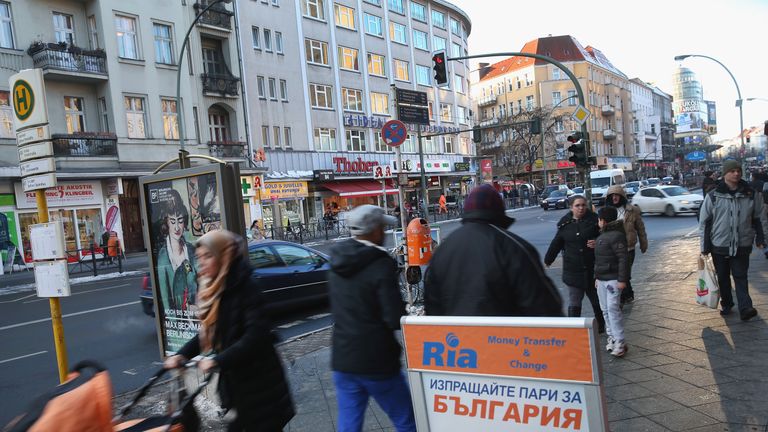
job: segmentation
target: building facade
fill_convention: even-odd
[[[636,168],[636,172],[642,177],[657,177],[659,165],[663,155],[662,151],[660,130],[661,114],[656,104],[654,88],[637,78],[632,78],[629,83],[632,102],[632,110],[634,115],[633,124],[633,140]]]
[[[674,163],[674,127],[672,105],[672,96],[658,88],[658,87],[649,83],[653,88],[653,102],[654,112],[659,112],[660,122],[659,126],[661,151],[662,158],[661,163],[662,170],[657,174],[671,174]]]
[[[673,108],[675,124],[675,155],[678,166],[684,169],[687,164],[684,157],[692,151],[701,150],[710,152],[714,149],[711,145],[708,116],[708,106],[704,98],[703,87],[692,70],[680,66],[673,75]]]

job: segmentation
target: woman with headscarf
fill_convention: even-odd
[[[234,419],[229,425],[228,431],[281,431],[294,415],[294,409],[282,366],[273,344],[273,339],[263,305],[259,287],[252,277],[244,241],[235,234],[222,229],[205,234],[196,243],[196,251],[200,289],[196,306],[201,326],[198,334],[180,349],[178,353],[165,361],[165,368],[178,368],[189,359],[201,354],[205,356],[197,365],[203,373],[219,370],[218,392],[223,407],[235,413]]]

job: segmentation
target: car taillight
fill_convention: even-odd
[[[142,289],[144,290],[148,290],[149,288],[149,276],[144,276],[142,284]]]

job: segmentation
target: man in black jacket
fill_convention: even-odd
[[[545,275],[539,256],[535,248],[523,239],[506,230],[515,220],[505,215],[503,202],[493,187],[486,184],[474,189],[465,201],[462,226],[445,239],[435,251],[425,277],[425,312],[429,315],[472,316],[562,316],[562,300],[551,279]]]
[[[339,244],[331,251],[331,269],[328,280],[332,313],[335,321],[332,343],[332,367],[339,411],[338,432],[361,431],[369,396],[373,396],[399,432],[416,430],[409,389],[401,369],[400,359],[401,347],[394,334],[400,327],[400,319],[405,310],[398,287],[396,262],[383,247],[385,225],[396,225],[396,219],[386,214],[382,208],[371,205],[355,207],[347,216],[347,224],[353,237]]]

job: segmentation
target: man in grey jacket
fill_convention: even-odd
[[[761,193],[753,190],[742,178],[742,167],[736,160],[728,160],[723,163],[723,177],[714,190],[707,194],[701,208],[699,224],[702,254],[712,254],[721,294],[721,315],[728,315],[734,305],[731,287],[731,275],[734,279],[740,317],[744,322],[758,315],[748,291],[748,279],[749,259],[753,243],[761,250],[765,244],[762,226],[763,209],[763,198]]]

